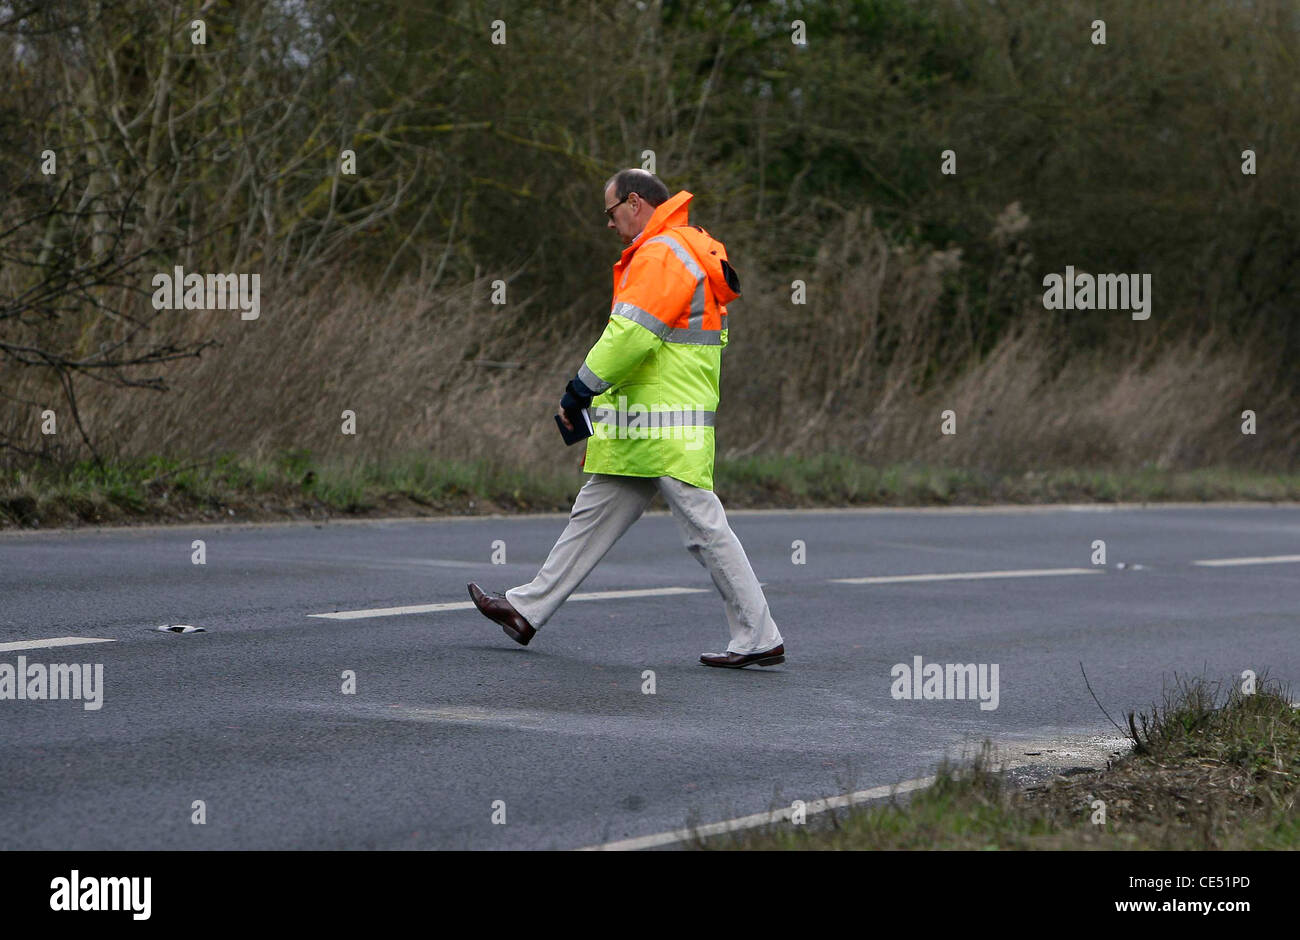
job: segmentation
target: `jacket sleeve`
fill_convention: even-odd
[[[645,245],[636,252],[628,269],[626,289],[620,292],[602,336],[591,349],[578,373],[578,379],[596,395],[622,382],[649,353],[660,345],[683,311],[688,309],[696,281],[667,247],[657,243]]]

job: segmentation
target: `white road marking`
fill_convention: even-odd
[[[476,606],[471,602],[451,602],[446,603],[357,610],[312,614],[307,616],[318,618],[344,620],[426,613],[472,608]]]
[[[1244,565],[1290,563],[1300,563],[1300,555],[1279,555],[1275,556],[1264,556],[1233,558],[1223,558],[1192,561],[1192,565],[1214,567],[1239,566]]]
[[[457,568],[482,567],[482,561],[473,561],[442,559],[402,559],[401,561],[406,564],[418,566],[446,567]]]
[[[957,573],[922,574],[852,578],[829,579],[834,583],[859,584],[872,584],[958,580],[973,580],[1006,578],[1098,574],[1103,573],[1101,568],[1057,568],[1052,569],[1001,570]]]
[[[682,829],[585,847],[580,851],[624,851],[645,849],[689,840],[695,837],[704,837],[737,831],[787,820],[793,811],[789,806],[778,810],[755,814],[705,825],[692,829]],[[887,797],[894,793],[905,793],[931,786],[935,779],[931,776],[902,782],[894,786],[881,786],[840,796],[808,801],[805,810],[808,816],[830,809],[849,806],[868,801]]]
[[[325,619],[345,620],[469,609],[476,609],[472,600],[458,602],[346,611],[312,614],[307,616]],[[667,587],[659,588],[577,593],[570,595],[569,601],[598,600],[673,595],[692,593],[705,593],[710,589],[700,588]]]
[[[59,647],[89,644],[115,642],[111,639],[67,636],[52,638],[23,640],[4,643],[0,643],[0,651],[8,651]]]

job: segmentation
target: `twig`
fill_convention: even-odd
[[[1124,733],[1124,729],[1114,721],[1101,704],[1091,687],[1086,675],[1082,662],[1080,660],[1079,664],[1087,688],[1094,700],[1107,718],[1117,729]]]

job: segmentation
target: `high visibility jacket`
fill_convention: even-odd
[[[727,343],[727,303],[739,296],[739,279],[727,261],[726,248],[702,229],[688,224],[688,205],[693,195],[683,190],[656,208],[644,230],[625,250],[613,270],[614,291],[608,323],[577,374],[582,383],[595,394],[590,409],[595,435],[588,439],[584,472],[633,476],[669,476],[705,489],[713,489],[714,439],[722,351]]]

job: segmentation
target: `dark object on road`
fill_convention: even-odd
[[[181,634],[188,634],[202,632],[207,632],[206,628],[189,625],[179,624],[165,624],[157,627],[155,629],[162,632],[169,632]]]

